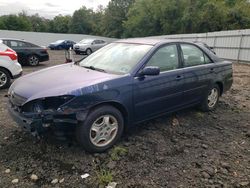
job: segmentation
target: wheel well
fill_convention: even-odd
[[[125,107],[121,104],[117,102],[103,102],[105,103],[101,103],[92,107],[91,110],[100,106],[109,105],[114,107],[119,110],[122,114],[124,118],[124,124],[126,125],[128,122],[128,112]]]
[[[217,82],[215,83],[219,86],[220,90],[220,95],[224,94],[223,93],[223,86],[222,82]]]
[[[38,59],[39,57],[37,54],[33,53],[29,55],[28,54],[28,58],[32,56],[36,56]]]
[[[3,67],[0,67],[0,69],[2,69],[9,73],[10,76],[13,80],[13,76],[11,72],[7,69]]]

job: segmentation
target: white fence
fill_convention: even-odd
[[[39,45],[44,46],[48,46],[48,44],[49,44],[56,41],[57,40],[71,40],[77,42],[85,38],[94,38],[103,39],[109,42],[113,41],[115,39],[109,38],[96,36],[79,34],[70,34],[52,33],[33,32],[32,32],[12,31],[8,30],[0,30],[0,38],[11,38],[22,39]]]
[[[234,61],[241,62],[246,62],[250,63],[250,29],[240,30],[226,31],[216,32],[197,34],[187,34],[171,35],[155,36],[151,38],[161,38],[176,39],[188,41],[201,41],[206,43],[210,46],[214,48],[216,54],[222,58]],[[67,39],[72,40],[77,42],[84,38],[101,38],[106,40],[110,42],[116,39],[88,35],[76,34],[68,34],[50,33],[28,32],[2,30],[1,30],[0,31],[0,38],[14,38],[23,39],[43,46],[47,46],[48,44],[57,40],[63,39]]]
[[[250,63],[250,29],[245,29],[247,30],[240,30],[226,31],[216,32],[197,34],[186,34],[172,35],[156,36],[151,38],[158,38],[175,39],[187,41],[201,41],[207,43],[209,46],[214,48],[214,50],[219,57],[230,60],[238,62],[245,62]]]

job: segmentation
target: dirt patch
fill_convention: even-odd
[[[105,184],[109,181],[114,181],[118,183],[117,187],[185,187],[250,187],[250,65],[234,64],[234,83],[232,89],[222,97],[216,110],[209,113],[203,113],[194,108],[188,109],[169,116],[162,117],[139,125],[130,130],[114,148],[107,153],[99,154],[87,154],[73,141],[60,142],[43,140],[39,141],[19,129],[9,116],[6,109],[7,101],[7,90],[0,90],[0,187],[52,187],[56,186],[63,187],[98,187],[99,183]],[[64,63],[64,51],[49,51],[51,60],[36,67],[24,67],[25,74],[54,65]],[[39,178],[35,180],[30,178],[33,173]],[[85,173],[91,174],[86,178],[80,178]],[[12,182],[13,179],[18,179],[18,183]]]

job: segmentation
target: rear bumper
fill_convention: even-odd
[[[229,90],[230,90],[231,87],[233,83],[233,77],[229,77],[231,78],[226,79],[224,83],[224,88],[223,89],[224,91],[222,92],[225,92]]]
[[[14,62],[10,64],[7,68],[11,73],[11,77],[14,78],[12,79],[20,77],[22,74],[22,66],[16,61],[14,61]]]
[[[49,55],[47,55],[49,54],[45,55],[40,56],[39,60],[40,58],[40,62],[47,61],[49,61]]]
[[[19,78],[22,74],[22,70],[19,74],[15,75],[13,75],[13,79]]]

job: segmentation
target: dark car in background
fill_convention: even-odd
[[[49,59],[49,55],[46,48],[26,41],[17,39],[1,38],[0,40],[2,40],[5,45],[6,45],[15,51],[18,55],[18,62],[22,64],[23,65],[27,65],[36,66],[41,62],[48,61]]]
[[[73,44],[74,46],[75,42],[70,40],[59,40],[55,42],[49,44],[48,48],[50,48],[52,50],[67,50],[71,48],[73,49]]]
[[[91,152],[102,152],[114,145],[121,136],[125,128],[130,126],[155,117],[189,107],[199,105],[203,111],[213,110],[216,106],[221,95],[230,89],[233,80],[232,75],[232,63],[221,59],[207,49],[196,44],[187,42],[139,38],[140,39],[125,39],[114,42],[93,53],[77,64],[72,63],[56,66],[21,77],[13,83],[8,92],[9,100],[9,111],[14,120],[24,129],[36,134],[55,129],[60,129],[64,126],[75,129],[76,138],[85,149]]]

